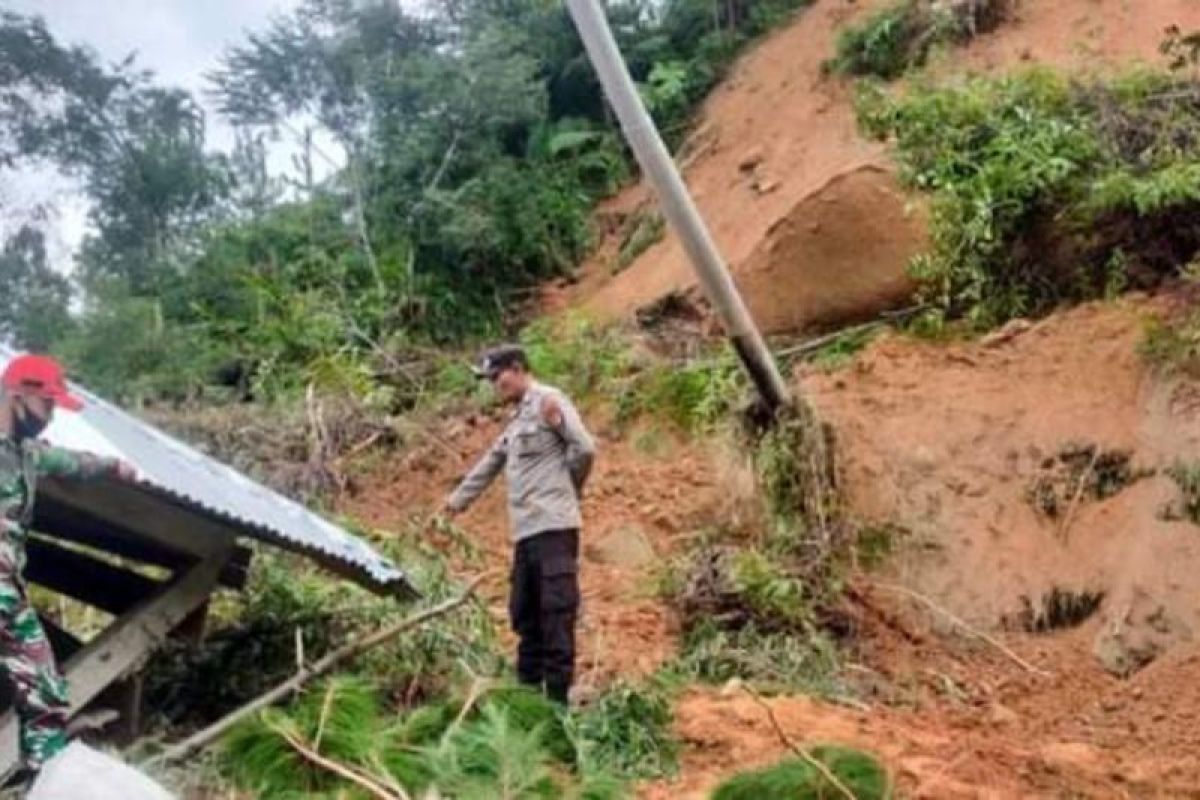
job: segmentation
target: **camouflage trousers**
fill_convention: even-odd
[[[58,669],[43,627],[28,599],[23,574],[25,555],[24,543],[13,532],[0,529],[0,665],[14,686],[15,708],[20,725],[21,755],[25,766],[36,770],[67,746],[68,699],[66,684]]]

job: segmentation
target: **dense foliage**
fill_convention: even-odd
[[[407,365],[422,346],[456,343],[498,330],[530,286],[568,271],[590,247],[589,208],[629,179],[633,168],[565,9],[561,4],[443,0],[415,14],[394,3],[307,0],[228,50],[210,74],[211,93],[224,119],[239,132],[234,150],[215,154],[206,146],[204,113],[188,93],[161,86],[131,61],[107,67],[87,49],[64,46],[37,19],[6,13],[0,19],[0,167],[42,164],[74,178],[91,202],[90,231],[75,259],[74,296],[44,261],[35,230],[16,233],[2,253],[12,299],[0,309],[0,331],[25,347],[55,348],[95,387],[133,399],[194,393],[220,381],[271,396],[331,375],[343,382],[404,383]],[[742,0],[714,5],[697,0],[629,0],[609,7],[610,20],[647,104],[671,142],[681,142],[693,109],[747,38],[765,30],[804,0]],[[286,180],[267,170],[267,150],[280,140],[298,150],[296,175]]]
[[[894,139],[905,180],[932,195],[932,249],[912,264],[931,312],[923,321],[936,325],[946,316],[965,316],[975,327],[988,327],[1015,316],[1045,312],[1057,304],[1115,293],[1129,286],[1151,286],[1193,259],[1200,246],[1200,84],[1192,74],[1138,71],[1108,82],[1078,83],[1044,70],[996,79],[974,79],[953,87],[917,86],[902,96],[892,96],[874,84],[860,90],[860,121],[869,133]]]

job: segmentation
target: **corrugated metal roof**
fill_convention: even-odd
[[[378,591],[411,594],[415,593],[404,572],[359,538],[318,515],[107,402],[74,383],[71,388],[85,400],[85,408],[79,413],[59,412],[44,437],[54,445],[124,458],[140,471],[144,489],[182,507],[217,519],[247,536],[306,556],[346,573]],[[0,344],[0,370],[17,353]]]

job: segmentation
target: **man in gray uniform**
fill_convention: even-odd
[[[505,472],[515,553],[512,570],[509,609],[511,622],[519,638],[517,668],[519,681],[543,690],[547,696],[565,705],[573,677],[575,650],[575,629],[579,605],[578,556],[581,523],[580,498],[594,459],[595,445],[572,403],[560,390],[538,383],[530,373],[525,353],[520,347],[509,345],[487,351],[476,374],[488,380],[502,400],[516,407],[506,428],[445,503],[448,514],[462,513],[487,488],[503,468]]]

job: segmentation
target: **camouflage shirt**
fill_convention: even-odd
[[[6,533],[22,536],[32,519],[38,477],[59,477],[91,479],[116,473],[119,461],[51,446],[41,442],[29,442],[19,443],[8,437],[0,437],[0,528]]]

